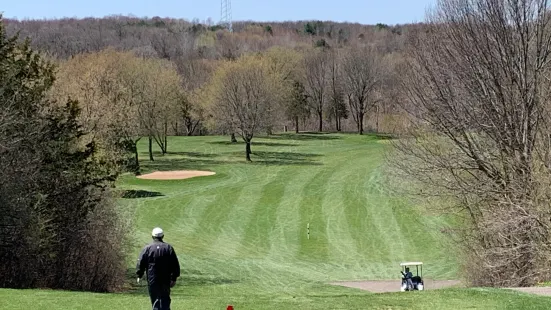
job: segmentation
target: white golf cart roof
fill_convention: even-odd
[[[416,266],[423,265],[423,263],[421,262],[404,262],[406,263],[401,263],[400,266]]]

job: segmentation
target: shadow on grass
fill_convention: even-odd
[[[391,134],[373,133],[369,133],[364,135],[374,140],[394,140],[399,138]]]
[[[218,154],[212,153],[192,152],[168,152],[168,155],[177,155],[189,157],[206,158],[212,158],[217,157],[220,155]]]
[[[321,135],[327,135],[332,134],[339,133],[341,132],[336,132],[326,131],[322,132],[316,131],[306,131],[298,133],[300,134],[300,133],[304,134]]]
[[[167,152],[164,156],[161,152],[157,151],[154,151],[153,154],[155,159],[161,159],[165,156],[177,155],[181,156],[192,157],[207,158],[211,158],[219,156],[219,154],[212,153],[192,152]],[[147,152],[141,152],[140,155],[144,158],[149,158],[149,153]]]
[[[313,158],[323,156],[319,154],[307,153],[285,152],[273,152],[257,151],[253,151],[252,156],[252,164],[265,165],[324,165],[317,161],[313,160]]]
[[[226,161],[207,158],[203,158],[203,153],[199,153],[183,152],[184,153],[191,154],[197,157],[175,158],[167,158],[159,157],[154,161],[149,161],[145,160],[141,162],[143,170],[160,171],[187,170],[211,170],[215,167],[220,165],[239,164],[245,164],[245,151],[237,151],[239,152],[224,153],[230,155],[238,161]],[[259,165],[281,166],[290,165],[318,166],[323,164],[313,158],[323,156],[319,154],[288,152],[279,152],[253,151],[252,156],[252,164]],[[211,157],[219,156],[215,154]]]
[[[330,133],[307,133],[302,133],[298,134],[292,133],[274,134],[274,135],[260,137],[263,139],[286,140],[304,141],[313,140],[337,140],[342,138],[338,136],[330,135]]]
[[[148,170],[164,171],[183,170],[200,170],[211,169],[215,166],[228,164],[230,162],[217,160],[196,158],[171,158],[165,159],[160,157],[153,161],[144,161],[141,163],[142,167]]]
[[[120,196],[122,198],[129,199],[144,198],[157,197],[164,196],[162,193],[158,192],[154,192],[142,190],[125,190],[121,191]]]
[[[272,142],[255,142],[254,139],[251,143],[252,147],[257,146],[263,146],[280,147],[297,146],[297,144],[278,143]],[[215,141],[213,142],[206,142],[210,144],[225,145],[243,145],[246,143],[242,141],[235,142],[225,141]],[[264,139],[268,139],[270,138],[264,137],[261,138]]]
[[[257,151],[253,151],[253,154],[260,158],[273,158],[285,160],[303,160],[309,158],[319,157],[323,155],[319,154],[311,153],[287,152],[277,152]]]

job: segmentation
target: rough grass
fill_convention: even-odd
[[[154,225],[165,229],[166,241],[174,245],[182,264],[182,277],[172,295],[174,309],[224,309],[230,303],[237,309],[478,309],[542,309],[549,306],[550,299],[500,290],[463,289],[391,294],[371,294],[358,290],[331,286],[324,283],[337,280],[396,279],[399,286],[399,261],[425,261],[424,276],[436,279],[454,279],[456,274],[454,255],[440,231],[446,224],[446,219],[422,213],[422,209],[384,191],[382,159],[386,144],[376,136],[321,134],[288,134],[253,140],[253,163],[244,163],[244,143],[231,144],[228,137],[179,137],[169,139],[169,155],[157,156],[154,162],[147,161],[145,142],[140,147],[144,171],[194,169],[215,171],[217,175],[177,181],[140,180],[129,175],[121,178],[120,187],[127,190],[120,203],[135,209],[138,230],[135,252],[129,259],[129,269],[133,264],[141,246],[150,240],[149,234]],[[0,290],[0,309],[149,309],[148,299],[144,285],[137,286],[129,277],[129,291],[122,294],[94,294],[32,290],[28,291]],[[310,223],[310,240],[305,232]]]

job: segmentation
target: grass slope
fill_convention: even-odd
[[[415,294],[370,294],[362,291],[325,285],[327,281],[363,279],[395,279],[399,279],[399,262],[406,260],[420,260],[426,263],[425,276],[436,279],[455,278],[454,260],[438,231],[447,224],[442,218],[422,215],[417,207],[407,205],[404,200],[384,192],[382,158],[385,145],[372,136],[321,134],[277,135],[253,141],[253,163],[244,163],[244,144],[230,144],[228,137],[176,137],[169,140],[169,155],[156,157],[154,162],[146,161],[146,144],[141,144],[144,171],[194,169],[213,170],[217,175],[176,181],[143,180],[128,176],[121,178],[119,187],[132,190],[140,197],[122,199],[121,203],[135,208],[139,243],[136,247],[136,256],[142,245],[150,240],[149,234],[154,225],[165,229],[166,241],[174,245],[181,261],[182,277],[172,296],[174,309],[225,309],[226,305],[233,304],[236,309],[408,309],[414,304],[421,309],[509,309],[535,309],[548,304],[550,299],[497,290],[448,290]],[[144,286],[135,286],[130,294],[98,294],[40,291],[0,290],[0,308],[19,309],[148,309],[148,299]],[[310,239],[305,235],[308,222],[310,226]],[[128,259],[130,266],[135,260],[134,256]]]

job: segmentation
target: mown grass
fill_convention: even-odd
[[[395,279],[399,285],[399,262],[407,260],[424,261],[424,276],[435,279],[452,279],[457,277],[455,255],[440,231],[447,226],[445,218],[424,214],[422,209],[385,190],[383,152],[388,145],[375,136],[324,134],[283,134],[253,140],[253,163],[244,162],[244,144],[231,144],[228,137],[174,137],[169,140],[169,155],[159,156],[152,163],[147,160],[145,143],[140,145],[144,171],[194,169],[215,171],[217,175],[174,181],[143,180],[127,175],[120,179],[119,188],[127,190],[120,204],[135,210],[138,243],[129,261],[130,268],[143,244],[150,241],[149,233],[154,226],[160,226],[166,231],[166,241],[174,245],[181,261],[182,276],[172,295],[174,309],[224,309],[230,303],[237,309],[526,309],[541,309],[549,307],[551,299],[499,290],[459,289],[419,292],[411,294],[371,294],[363,291],[326,285],[330,280]],[[0,290],[0,308],[17,309],[149,309],[148,298],[144,285],[136,286],[130,277],[131,291],[119,294],[98,294],[29,290]],[[306,224],[310,224],[310,239],[306,233]]]
[[[227,305],[232,304],[235,309],[346,309],[424,309],[428,310],[439,309],[496,309],[511,310],[534,309],[549,309],[551,302],[551,298],[494,289],[450,289],[410,293],[369,294],[358,290],[321,286],[313,286],[308,290],[299,292],[295,295],[278,294],[270,295],[246,295],[236,287],[232,289],[222,287],[212,288],[184,287],[175,290],[172,295],[172,309],[226,309]],[[44,291],[36,290],[5,290],[0,290],[0,309],[66,309],[85,310],[108,309],[151,309],[148,304],[149,300],[145,294],[99,294],[75,292]]]

